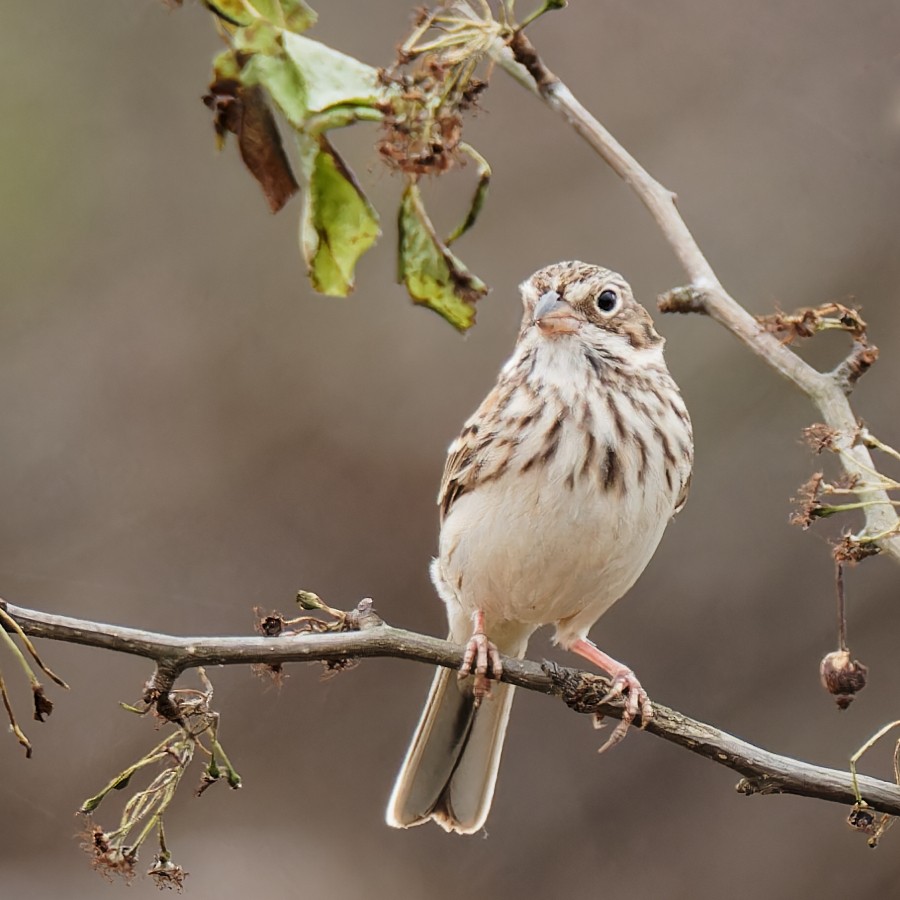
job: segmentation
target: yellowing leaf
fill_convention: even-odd
[[[214,13],[233,25],[240,26],[248,24],[252,19],[251,15],[246,6],[243,0],[204,0],[206,6]]]
[[[233,0],[205,0],[206,6],[213,12],[231,24],[240,27],[247,26],[254,22],[263,21],[296,32],[303,31],[315,24],[318,15],[302,0]]]
[[[289,31],[296,32],[304,31],[316,23],[318,14],[302,0],[252,0],[253,7],[264,17],[275,24],[283,27]]]
[[[488,292],[486,285],[468,270],[437,236],[423,206],[417,184],[410,180],[404,192],[399,213],[399,238],[398,277],[405,285],[413,300],[434,310],[460,331],[465,331],[475,323],[475,302]]]
[[[307,181],[301,225],[301,245],[312,285],[318,292],[333,296],[345,296],[352,291],[354,284],[354,268],[361,255],[370,248],[380,234],[377,213],[360,189],[353,175],[324,136],[312,137],[301,133],[299,137],[302,170]]]

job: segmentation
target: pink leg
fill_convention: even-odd
[[[625,704],[621,721],[607,740],[601,747],[599,752],[603,752],[618,743],[624,738],[631,723],[640,711],[642,728],[653,716],[652,706],[646,692],[631,669],[606,654],[588,639],[580,637],[567,648],[590,661],[609,674],[612,679],[612,686],[601,702],[606,702],[620,696]]]
[[[461,679],[473,673],[474,663],[474,683],[473,690],[476,707],[482,699],[490,694],[490,682],[487,676],[489,664],[493,678],[499,680],[502,675],[502,665],[498,648],[487,637],[484,631],[484,612],[478,609],[473,616],[473,632],[467,643],[463,663],[457,675]]]

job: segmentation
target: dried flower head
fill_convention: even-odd
[[[411,175],[442,174],[466,159],[459,151],[463,127],[462,113],[476,105],[479,96],[487,86],[487,82],[470,76],[458,83],[458,73],[434,57],[425,57],[408,71],[384,70],[379,74],[383,83],[396,88],[380,108],[383,115],[382,134],[376,148],[391,167]]]
[[[789,518],[790,524],[799,526],[805,530],[809,528],[813,521],[823,515],[823,506],[820,500],[820,495],[825,474],[816,471],[798,490],[796,496],[792,499],[798,504],[798,508]]]
[[[284,631],[287,623],[285,618],[280,612],[276,611],[269,613],[265,612],[262,608],[258,606],[254,608],[254,613],[257,617],[255,625],[256,630],[260,635],[268,637],[273,637],[281,635]]]
[[[865,345],[866,341],[866,324],[857,310],[838,303],[829,303],[813,308],[802,308],[791,314],[778,311],[772,314],[755,316],[764,329],[777,337],[785,344],[790,344],[797,340],[811,337],[820,331],[829,330],[841,330],[847,332],[858,342]]]
[[[855,803],[847,819],[848,826],[868,836],[867,844],[871,848],[876,848],[883,834],[890,828],[895,818],[886,813],[879,816],[863,801]]]
[[[487,79],[475,75],[493,40],[504,28],[503,24],[493,19],[486,7],[484,18],[465,15],[459,10],[438,9],[418,11],[411,35],[398,50],[398,56],[394,66],[379,73],[382,83],[389,88],[386,100],[379,106],[383,116],[383,132],[377,148],[389,165],[409,175],[442,174],[465,160],[460,151],[462,133],[462,114],[476,107],[480,96],[487,87]]]
[[[189,873],[185,872],[183,868],[171,862],[169,858],[160,854],[155,859],[147,874],[153,878],[157,888],[161,890],[165,889],[172,890],[182,893],[184,889],[184,882]]]
[[[833,450],[835,447],[835,440],[839,433],[837,430],[828,426],[823,423],[816,423],[807,427],[803,431],[804,439],[809,446],[816,454],[820,454],[824,450]]]
[[[111,841],[109,836],[101,826],[92,824],[89,819],[81,848],[92,857],[91,863],[93,868],[111,882],[113,876],[121,877],[129,884],[135,876],[134,865],[137,859],[137,850],[122,847]]]
[[[836,562],[843,563],[855,564],[869,557],[876,555],[880,552],[879,546],[873,541],[864,542],[848,532],[833,546],[832,554]]]

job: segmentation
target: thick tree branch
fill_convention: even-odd
[[[677,256],[691,283],[684,291],[690,298],[690,306],[679,306],[678,311],[699,311],[708,314],[739,338],[752,351],[803,391],[818,409],[826,423],[839,434],[835,442],[843,469],[865,485],[876,467],[867,448],[855,442],[859,424],[846,396],[852,383],[849,373],[863,372],[855,355],[832,373],[822,373],[805,362],[777,338],[768,332],[725,290],[676,207],[676,195],[658,182],[573,95],[566,85],[545,66],[525,34],[519,29],[508,42],[498,35],[490,50],[491,57],[518,82],[534,93],[563,118],[629,186],[649,210]],[[878,547],[900,563],[900,521],[885,490],[859,489],[859,500],[873,503],[864,510],[867,537],[877,539]],[[467,7],[469,15],[476,15],[466,3],[457,8]]]
[[[368,657],[392,657],[459,669],[464,648],[443,640],[391,627],[375,614],[366,600],[358,608],[354,623],[360,630],[335,633],[284,635],[277,637],[179,637],[40,612],[4,603],[4,607],[28,635],[106,649],[140,656],[156,662],[157,669],[150,687],[166,693],[182,671],[200,666],[260,663],[271,665],[307,661],[332,661]],[[850,772],[826,768],[772,753],[654,702],[654,716],[645,730],[744,775],[737,788],[742,793],[786,793],[851,805],[856,802]],[[505,659],[503,680],[525,689],[560,697],[576,711],[621,718],[621,703],[601,703],[610,682],[601,676],[526,660]],[[861,775],[859,785],[862,796],[872,810],[900,816],[900,788],[887,782]]]

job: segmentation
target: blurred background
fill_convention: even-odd
[[[426,575],[437,534],[436,494],[447,445],[489,388],[512,346],[520,315],[516,285],[538,267],[565,257],[601,262],[626,274],[645,303],[684,279],[669,249],[639,202],[554,115],[499,73],[466,134],[495,167],[490,197],[478,227],[454,248],[494,290],[480,305],[477,326],[465,340],[431,312],[413,307],[394,281],[394,214],[400,186],[370,151],[375,129],[359,126],[335,138],[381,212],[385,236],[359,267],[357,293],[344,301],[311,294],[296,245],[297,199],[274,218],[231,145],[217,156],[209,113],[201,103],[219,40],[199,3],[174,12],[151,0],[7,5],[0,40],[0,295],[0,420],[0,594],[18,605],[179,634],[247,634],[255,605],[290,613],[299,587],[347,609],[367,595],[390,623],[443,636],[445,616]],[[167,838],[195,896],[458,898],[462,896],[797,897],[890,894],[900,874],[897,833],[872,852],[845,824],[847,809],[806,799],[736,795],[737,775],[640,732],[602,758],[590,721],[539,695],[518,694],[487,839],[450,836],[431,826],[398,833],[383,825],[384,805],[432,675],[425,665],[378,659],[322,683],[320,666],[294,666],[280,691],[241,668],[213,671],[223,741],[246,784],[240,793],[216,786],[197,801],[186,784],[167,820]],[[744,3],[739,0],[601,0],[544,17],[530,34],[547,62],[635,155],[670,188],[725,285],[754,313],[831,301],[859,303],[883,358],[857,389],[854,408],[886,442],[900,444],[897,386],[900,375],[900,8],[892,0]],[[792,493],[820,463],[800,442],[801,429],[818,418],[808,402],[709,320],[682,316],[662,320],[670,366],[693,413],[697,452],[692,497],[638,585],[592,632],[603,648],[632,665],[654,699],[778,752],[837,767],[881,724],[898,716],[898,568],[877,558],[847,574],[851,649],[870,666],[870,687],[841,715],[818,684],[818,660],[837,643],[827,523],[805,534],[787,524]],[[159,740],[152,723],[117,708],[137,698],[151,667],[140,660],[62,644],[42,646],[48,661],[72,683],[47,725],[27,721],[28,691],[6,654],[1,663],[36,752],[27,762],[10,734],[0,742],[0,867],[4,894],[21,898],[113,896],[78,849],[78,804]],[[313,35],[377,66],[389,63],[410,19],[408,0],[330,0]],[[441,231],[456,223],[475,176],[471,167],[425,187]],[[809,353],[819,365],[835,364],[846,342],[823,337]],[[539,634],[529,655],[568,661]],[[889,778],[889,747],[862,767]],[[113,797],[96,816],[108,828],[119,816]],[[146,879],[128,897],[156,896]]]

